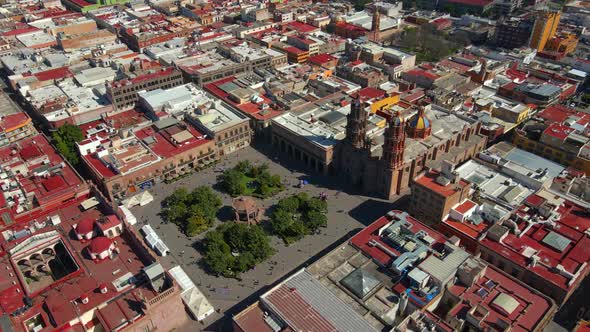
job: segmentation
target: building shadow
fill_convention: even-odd
[[[404,210],[409,200],[409,196],[401,196],[397,201],[393,202],[383,200],[369,199],[365,201],[359,205],[349,211],[350,216],[364,225],[367,226],[369,225],[379,218],[383,216],[388,212],[395,209]]]

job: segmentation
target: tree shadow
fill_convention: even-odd
[[[217,219],[222,222],[226,222],[235,220],[235,215],[234,211],[232,207],[228,205],[223,205],[218,211],[216,215]]]

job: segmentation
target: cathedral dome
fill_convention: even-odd
[[[408,121],[407,128],[408,136],[412,138],[418,138],[422,139],[426,138],[430,136],[431,130],[431,122],[429,118],[425,114],[424,108],[420,108],[417,114],[416,114]]]
[[[408,124],[409,127],[416,129],[423,129],[430,128],[431,124],[429,119],[425,116],[423,112],[419,112],[411,118]]]

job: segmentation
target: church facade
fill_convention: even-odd
[[[350,112],[347,117],[346,136],[336,148],[334,167],[337,173],[350,181],[365,193],[388,199],[392,199],[407,189],[415,177],[431,168],[438,168],[444,159],[457,164],[466,161],[484,149],[486,144],[486,137],[479,134],[480,123],[472,119],[440,110],[428,109],[432,116],[427,116],[427,108],[422,107],[407,114],[394,113],[390,116],[382,137],[367,137],[368,116],[360,96],[356,95],[353,99]]]

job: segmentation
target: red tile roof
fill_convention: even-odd
[[[454,208],[456,211],[462,214],[466,213],[467,212],[474,207],[478,205],[474,202],[470,200],[466,200],[458,206]]]
[[[308,24],[297,21],[293,21],[286,24],[287,29],[294,30],[301,33],[307,33],[317,31],[320,29],[316,27]]]
[[[407,74],[413,76],[421,76],[429,79],[434,81],[435,80],[439,78],[440,78],[440,76],[431,72],[424,70],[418,69],[415,69],[408,71]]]
[[[218,87],[224,84],[235,80],[235,77],[230,77],[206,84],[204,88],[212,94],[228,103],[243,113],[256,120],[269,120],[283,113],[281,112],[283,111],[270,107],[264,110],[260,109],[259,104],[248,102],[250,103],[239,104],[229,98],[229,94]],[[272,101],[262,94],[258,95],[263,99],[263,103],[271,106]],[[264,115],[260,113],[266,111]]]
[[[78,196],[88,193],[88,187],[77,174],[62,158],[42,135],[38,135],[22,140],[17,144],[11,144],[0,148],[0,161],[5,162],[12,161],[11,166],[24,165],[30,170],[37,169],[43,165],[54,166],[62,165],[59,172],[53,174],[49,179],[30,173],[26,176],[19,176],[14,178],[28,197],[34,196],[33,208],[17,214],[15,210],[8,208],[5,201],[1,202],[5,204],[0,207],[0,213],[7,213],[17,221],[23,218],[32,218],[41,213],[47,213],[59,208],[61,204]],[[40,164],[47,160],[48,164]],[[16,149],[16,154],[12,153]]]
[[[66,184],[62,177],[60,176],[51,176],[42,182],[42,184],[47,191],[52,191],[61,188]]]
[[[379,229],[392,221],[387,218],[387,216],[383,216],[362,230],[351,238],[350,244],[366,254],[368,256],[381,265],[385,266],[391,263],[392,257],[387,253],[377,246],[370,245],[370,241],[376,241],[393,253],[401,254],[402,253],[392,247],[378,235]],[[425,232],[434,239],[435,242],[442,243],[446,241],[443,235],[431,229],[412,217],[407,215],[406,221],[410,223],[412,227],[412,231],[415,233],[421,230]],[[402,211],[397,211],[391,211],[397,215],[401,215]]]
[[[382,90],[377,88],[367,87],[362,89],[358,92],[363,99],[373,99],[380,98],[385,96],[385,91]]]
[[[448,197],[456,193],[455,185],[451,183],[445,186],[438,183],[436,180],[441,174],[440,172],[434,170],[415,179],[415,183],[420,185],[444,197]],[[457,184],[462,187],[466,187],[469,183],[461,178]]]
[[[258,303],[256,303],[238,314],[233,319],[236,325],[243,331],[250,332],[275,332],[264,320],[264,312]]]
[[[565,140],[565,138],[567,138],[570,133],[574,131],[574,129],[562,124],[558,123],[554,123],[550,125],[543,131],[543,135],[547,135],[557,139],[560,140]]]
[[[47,81],[58,79],[73,77],[74,75],[69,69],[69,67],[65,66],[67,67],[62,67],[35,73],[32,75],[38,80],[42,82]]]
[[[16,36],[22,34],[24,34],[40,30],[41,29],[35,28],[37,27],[28,26],[28,27],[17,29],[10,30],[2,33],[2,36],[6,37],[11,36]]]
[[[560,104],[556,104],[549,106],[545,109],[537,114],[536,116],[550,122],[556,122],[561,123],[566,120],[570,116],[575,115],[578,113],[576,110]]]
[[[85,219],[81,221],[76,225],[76,233],[82,235],[88,234],[89,233],[93,231],[94,227],[94,220],[92,219]]]
[[[112,241],[108,238],[103,236],[100,236],[93,238],[89,246],[90,253],[99,254],[109,249],[112,243]]]
[[[156,142],[149,145],[149,148],[157,155],[164,158],[168,158],[210,142],[212,142],[212,138],[205,137],[205,135],[189,124],[186,130],[193,136],[180,144],[173,142],[170,134],[166,131],[168,128],[157,132],[153,126],[143,128],[135,132],[135,135],[141,140],[142,140],[150,136],[156,137]]]
[[[25,113],[15,113],[13,114],[9,114],[4,116],[0,118],[0,130],[5,131],[10,131],[18,128],[32,121],[29,116]]]
[[[469,287],[459,284],[453,285],[448,288],[451,293],[461,299],[461,304],[450,312],[452,315],[460,319],[465,319],[465,313],[470,309],[478,305],[483,307],[488,310],[488,314],[483,320],[480,326],[483,330],[497,326],[498,321],[507,322],[512,329],[518,331],[533,331],[540,327],[540,323],[543,321],[545,316],[549,314],[553,304],[548,298],[534,291],[529,287],[511,278],[499,270],[492,266],[488,266],[482,276],[478,279]],[[518,305],[513,312],[507,313],[501,308],[495,305],[494,300],[501,294],[505,294],[510,296],[517,301]]]
[[[321,54],[315,55],[308,58],[308,61],[311,63],[315,64],[322,65],[329,62],[336,60],[337,58],[329,54],[323,53]]]
[[[575,273],[585,263],[590,263],[590,238],[583,233],[590,222],[590,218],[581,213],[584,209],[570,202],[566,203],[556,209],[561,217],[556,223],[557,227],[551,227],[547,225],[536,224],[529,228],[525,232],[518,235],[509,233],[501,243],[492,240],[487,237],[480,241],[481,245],[485,246],[514,263],[524,267],[533,272],[543,279],[547,280],[559,288],[569,290],[572,286],[567,277],[555,272],[549,266],[555,267],[560,263],[568,272]],[[558,251],[542,242],[549,232],[554,232],[571,241],[563,251]],[[544,264],[538,264],[533,267],[529,266],[528,258],[524,256],[522,250],[527,247],[534,249]],[[524,215],[534,213],[530,210],[526,211],[521,207],[519,214]],[[521,232],[525,230],[526,223],[522,222],[518,225]],[[590,265],[586,265],[585,270],[590,270]]]

